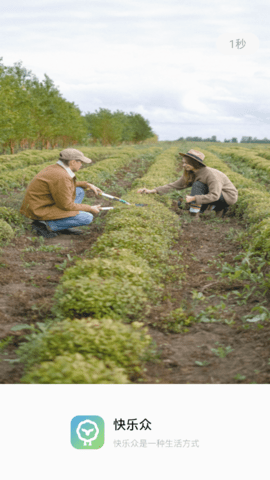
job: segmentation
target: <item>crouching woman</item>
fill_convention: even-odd
[[[224,216],[230,206],[237,202],[238,194],[237,189],[224,173],[216,169],[207,166],[204,162],[205,155],[201,152],[192,149],[185,153],[179,153],[182,157],[182,163],[184,172],[181,178],[176,181],[163,186],[157,187],[151,190],[144,188],[138,190],[138,193],[155,193],[164,194],[169,192],[174,189],[179,190],[192,186],[191,194],[186,196],[186,202],[190,204],[190,214],[197,216],[208,208],[213,209],[218,214]]]

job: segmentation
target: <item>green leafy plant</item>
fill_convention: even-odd
[[[56,357],[69,355],[74,355],[78,353],[83,356],[90,355],[106,363],[111,362],[115,365],[124,369],[125,372],[129,374],[136,372],[140,372],[142,358],[146,353],[151,343],[151,338],[141,323],[135,322],[129,325],[125,325],[120,321],[116,321],[108,318],[99,320],[90,318],[72,320],[68,319],[46,327],[42,326],[42,331],[36,329],[27,337],[28,341],[20,346],[17,352],[21,362],[25,364],[28,370],[36,364],[40,364],[44,362],[52,362]]]
[[[12,341],[12,336],[8,336],[0,340],[0,353],[2,353],[5,349]]]
[[[66,270],[62,278],[55,296],[58,308],[65,315],[75,312],[84,315],[92,315],[97,318],[101,318],[106,315],[112,316],[115,318],[132,318],[141,311],[148,298],[146,292],[152,292],[154,284],[149,266],[141,259],[138,267],[138,258],[130,251],[128,263],[121,255],[113,258],[102,258],[88,259],[81,261],[77,261],[76,265]],[[123,255],[126,256],[127,250]]]
[[[65,270],[67,266],[67,260],[64,260],[64,262],[60,264],[55,264],[55,268],[59,270]]]
[[[207,366],[211,363],[205,360],[203,361],[195,361],[195,364],[201,367],[206,366]]]
[[[240,374],[238,374],[233,377],[235,379],[233,380],[240,381],[244,381],[246,378],[246,376],[239,373]]]
[[[21,383],[48,384],[124,384],[129,383],[127,376],[122,368],[117,367],[111,362],[105,362],[96,358],[91,355],[86,355],[84,356],[78,353],[73,354],[58,356],[51,362],[44,362],[38,367],[32,369],[25,375],[21,378]]]
[[[6,242],[11,240],[14,236],[14,232],[11,226],[5,221],[1,219],[0,220],[0,242]]]
[[[20,225],[22,222],[22,218],[16,210],[12,208],[6,207],[0,207],[0,219],[6,221],[8,224],[13,223],[17,225]]]
[[[262,305],[260,305],[253,308],[252,308],[251,312],[255,312],[257,311],[259,312],[257,315],[253,316],[250,314],[243,316],[243,320],[244,320],[251,323],[261,322],[270,320],[270,313],[269,309],[268,309]]]
[[[198,292],[198,291],[194,289],[193,291],[192,289],[192,299],[194,300],[198,300],[202,301],[205,300],[205,297],[202,292]]]
[[[24,268],[31,268],[35,266],[40,265],[40,263],[35,261],[30,261],[32,262],[24,262],[23,265]]]
[[[181,307],[171,311],[163,320],[161,326],[163,330],[175,333],[186,333],[188,330],[187,326],[188,328],[193,322],[197,322],[194,316],[189,313]]]
[[[231,346],[226,346],[226,347],[218,342],[215,342],[215,343],[217,346],[217,348],[214,348],[210,350],[217,356],[221,358],[225,358],[228,354],[232,352],[233,350]]]
[[[211,305],[207,307],[203,310],[196,316],[196,320],[197,322],[206,323],[212,323],[216,322],[221,321],[220,315],[220,311],[224,309],[225,305],[226,304],[219,304],[221,305],[211,306]]]
[[[27,247],[22,250],[24,252],[57,252],[62,250],[63,248],[64,247],[60,244],[49,245],[45,245],[41,244],[42,245],[38,247],[32,246]]]

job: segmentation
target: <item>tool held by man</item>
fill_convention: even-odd
[[[146,206],[149,204],[132,204],[124,200],[114,196],[107,194],[103,192],[102,193],[98,194],[107,198],[121,202],[129,206]],[[114,207],[101,207],[101,210],[109,210],[114,209]]]
[[[110,199],[118,201],[124,203],[128,205],[132,205],[130,203],[124,200],[114,196],[107,194],[106,195],[103,191],[101,194],[100,192],[100,195]]]

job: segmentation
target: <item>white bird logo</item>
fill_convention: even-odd
[[[91,434],[89,433],[95,430],[93,429],[88,429],[90,430],[85,429],[81,429],[82,431],[86,433],[87,437],[88,436]]]

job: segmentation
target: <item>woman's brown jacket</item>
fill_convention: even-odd
[[[195,172],[195,178],[194,182],[199,181],[208,186],[209,193],[202,195],[196,195],[195,198],[196,204],[207,204],[215,202],[219,200],[221,193],[222,193],[225,200],[228,205],[232,205],[237,202],[238,196],[238,192],[234,185],[224,173],[216,169],[209,167],[205,167],[200,169]],[[161,194],[167,193],[173,189],[179,190],[187,188],[186,181],[183,175],[181,178],[174,182],[156,188],[157,192]]]

